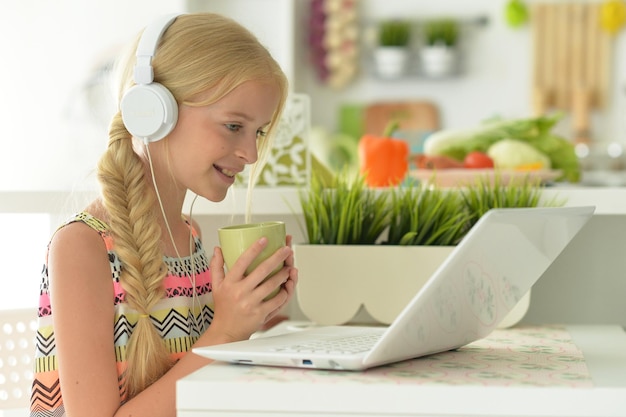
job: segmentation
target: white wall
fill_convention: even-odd
[[[0,6],[0,24],[2,28],[0,48],[3,52],[3,63],[0,67],[0,78],[4,80],[3,98],[0,102],[0,120],[4,129],[0,149],[0,191],[94,189],[92,170],[105,146],[110,115],[115,108],[115,99],[97,77],[97,69],[107,62],[147,24],[158,15],[195,9],[212,10],[233,16],[256,33],[272,52],[288,74],[292,73],[293,48],[292,21],[294,3],[290,0],[239,0],[234,2],[222,0],[132,0],[83,1],[79,0],[57,0],[50,2],[39,0],[5,0]]]
[[[107,98],[107,92],[98,84],[88,88],[94,69],[108,59],[118,46],[130,40],[149,20],[163,13],[183,10],[181,1],[156,2],[149,0],[86,2],[79,0],[3,0],[0,6],[0,49],[3,54],[0,77],[3,81],[3,97],[0,101],[0,121],[3,127],[0,143],[0,194],[5,191],[67,190],[93,187],[94,181],[89,176],[106,143],[108,120],[102,115],[111,111],[112,102],[89,102],[89,93],[101,98]],[[0,257],[3,269],[0,285],[8,290],[0,292],[0,310],[36,306],[41,271],[47,242],[59,219],[46,213],[56,211],[58,201],[50,201],[27,209],[24,213],[10,213],[3,203],[10,207],[15,194],[0,195]]]
[[[187,0],[188,11],[210,11],[228,16],[236,20],[253,32],[272,54],[289,78],[293,78],[294,58],[294,9],[299,0]]]
[[[0,102],[0,119],[3,129],[0,151],[0,190],[13,190],[70,189],[83,186],[105,145],[108,122],[102,116],[100,104],[88,101],[90,92],[107,99],[106,92],[88,86],[96,68],[110,58],[121,45],[126,43],[151,19],[161,14],[184,10],[183,0],[163,1],[139,0],[110,0],[97,2],[76,0],[56,0],[51,2],[39,0],[4,0],[0,6],[0,24],[2,31],[0,38],[0,49],[3,53],[0,77],[3,81],[3,98]]]

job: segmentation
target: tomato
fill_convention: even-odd
[[[494,168],[494,162],[491,157],[489,157],[486,153],[478,151],[473,151],[468,153],[464,159],[463,163],[465,168],[477,169],[484,168]]]

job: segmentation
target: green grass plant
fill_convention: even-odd
[[[411,32],[411,25],[408,21],[400,20],[385,20],[380,23],[379,28],[378,40],[379,46],[388,47],[405,47],[409,44]]]
[[[538,179],[532,179],[529,177],[522,177],[514,178],[505,184],[500,174],[496,173],[493,178],[481,177],[477,177],[475,181],[472,185],[460,188],[460,194],[467,211],[470,217],[469,220],[471,226],[490,209],[495,208],[536,207],[540,205],[547,206],[554,206],[563,205],[556,198],[552,200],[543,202],[541,200],[543,187]]]
[[[459,210],[463,202],[459,194],[434,188],[426,189],[421,183],[414,186],[394,189],[391,193],[391,209],[388,233],[386,244],[395,245],[413,245],[446,246],[456,245],[467,231],[469,216],[465,210]]]
[[[331,186],[327,188],[319,178],[313,175],[309,189],[300,192],[300,199],[307,231],[309,243],[314,244],[359,244],[363,245],[375,243],[387,225],[390,208],[387,201],[388,195],[367,187],[362,176],[345,174],[336,176]]]
[[[425,32],[426,44],[430,46],[435,46],[440,45],[450,47],[456,46],[459,34],[459,28],[456,20],[444,18],[446,19],[438,19],[427,21],[425,25]]]
[[[477,178],[473,183],[453,188],[441,188],[419,184],[406,185],[394,188],[376,189],[367,187],[362,175],[343,173],[335,176],[331,184],[313,175],[309,188],[300,190],[300,200],[309,244],[348,245],[370,245],[375,244],[398,245],[447,246],[456,245],[476,222],[491,208],[506,208],[548,206],[558,206],[564,204],[555,198],[549,201],[542,200],[543,187],[540,182],[524,177],[505,182],[498,173],[494,177]]]

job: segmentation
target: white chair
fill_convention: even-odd
[[[34,345],[37,326],[37,315],[36,308],[9,310],[0,310],[0,416],[26,415],[29,407],[31,386],[33,378]]]

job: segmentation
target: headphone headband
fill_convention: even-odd
[[[160,40],[163,34],[166,30],[176,19],[181,14],[172,14],[163,16],[145,28],[137,47],[136,54],[136,63],[134,73],[134,79],[137,84],[149,84],[153,82],[154,76],[152,65],[152,60],[155,54]]]

